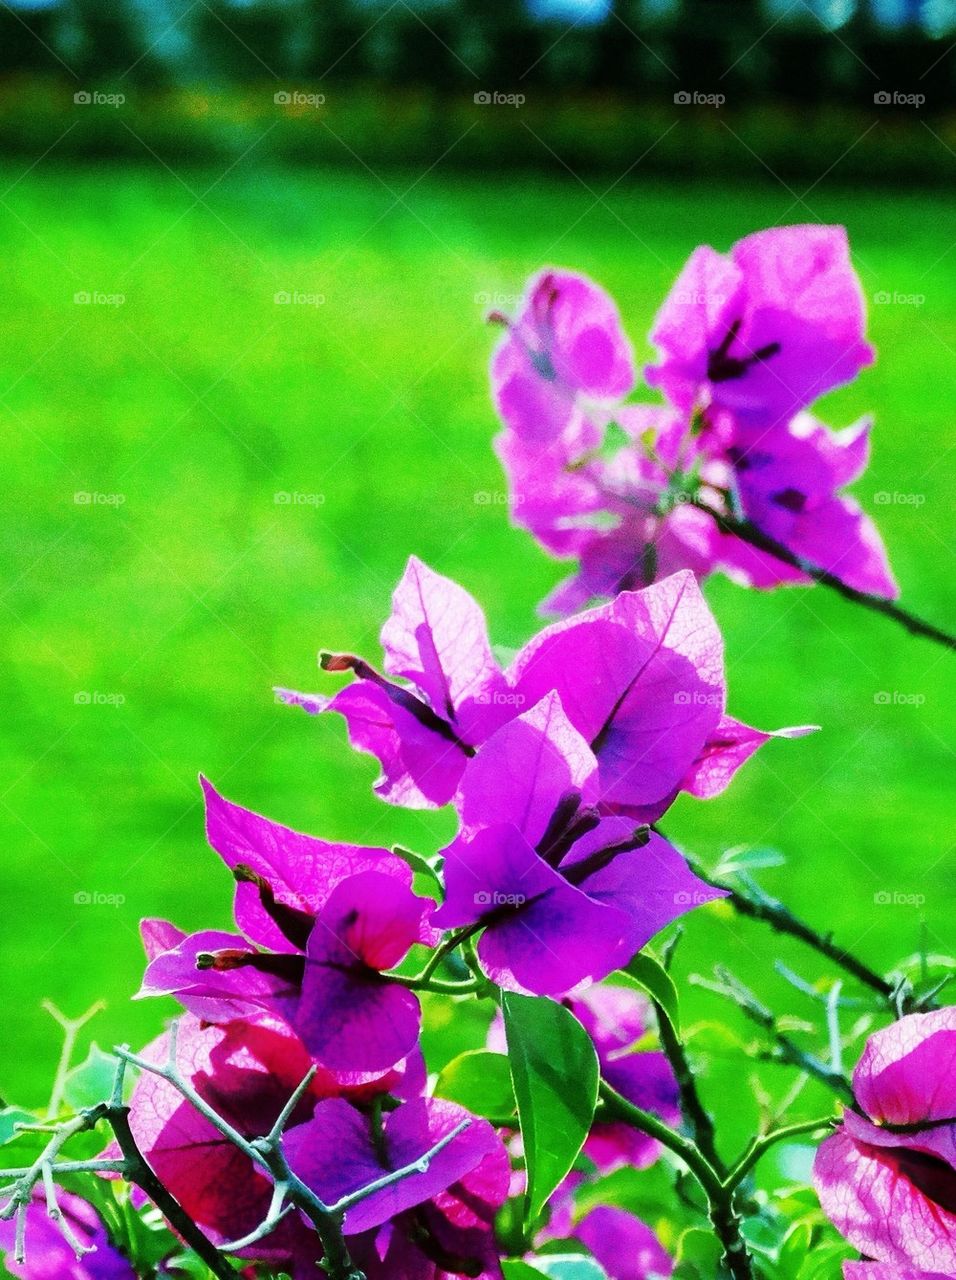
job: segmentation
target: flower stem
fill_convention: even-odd
[[[749,1148],[729,1172],[726,1179],[726,1184],[734,1187],[738,1186],[768,1150],[777,1143],[829,1128],[834,1117],[825,1117],[809,1121],[798,1122],[770,1132],[754,1139]]]
[[[673,1130],[656,1116],[629,1102],[602,1080],[600,1087],[600,1095],[608,1114],[655,1139],[678,1156],[700,1184],[707,1198],[711,1223],[723,1249],[724,1263],[732,1280],[753,1280],[753,1269],[749,1252],[740,1230],[740,1220],[734,1204],[736,1185],[725,1181],[702,1152],[696,1143]]]
[[[748,520],[735,518],[716,511],[707,502],[697,499],[692,504],[711,516],[722,532],[729,534],[756,548],[772,555],[821,585],[827,586],[846,599],[894,620],[912,634],[929,639],[956,652],[956,636],[928,622],[886,598],[859,590],[850,586],[834,574],[807,561],[792,552],[785,546],[760,530]]]
[[[668,1015],[658,1003],[654,1004],[662,1049],[670,1064],[677,1082],[682,1115],[698,1147],[713,1169],[721,1175],[727,1171],[717,1150],[715,1129],[713,1119],[704,1105],[697,1087],[697,1083],[687,1057],[685,1048]]]

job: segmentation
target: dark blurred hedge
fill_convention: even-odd
[[[570,168],[618,175],[641,158],[642,171],[684,174],[734,173],[814,180],[832,163],[847,181],[935,184],[951,182],[956,148],[956,62],[949,35],[933,38],[914,23],[891,35],[871,21],[866,3],[838,30],[829,30],[800,4],[778,21],[760,0],[686,0],[664,17],[646,0],[619,0],[603,24],[532,23],[521,0],[469,0],[420,7],[418,17],[409,7],[310,0],[266,0],[244,7],[213,0],[194,6],[185,0],[67,0],[36,13],[0,6],[0,147],[34,155],[56,142],[58,154],[143,156],[145,147],[178,159],[236,156],[274,125],[261,147],[281,158],[354,163],[348,147],[371,164],[428,165],[450,149],[443,163],[457,166]],[[73,101],[76,92],[125,95],[121,106]],[[324,95],[325,104],[275,103],[275,93]],[[476,94],[522,95],[520,106],[476,103]],[[693,100],[695,95],[721,95],[720,106]]]

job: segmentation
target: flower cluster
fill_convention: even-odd
[[[646,374],[667,405],[625,403],[635,384],[634,360],[613,302],[586,278],[553,270],[538,275],[494,356],[492,373],[516,515],[555,555],[578,558],[579,570],[547,603],[572,617],[543,628],[504,666],[495,656],[482,609],[463,587],[410,558],[381,633],[381,665],[351,653],[321,653],[321,669],[347,679],[327,693],[277,692],[312,715],[340,714],[352,746],[378,760],[380,799],[410,809],[453,806],[456,834],[436,855],[328,840],[294,830],[228,799],[203,777],[207,841],[234,879],[234,928],[186,933],[165,919],[141,924],[147,960],[140,997],[173,997],[183,1013],[141,1056],[121,1048],[110,1097],[62,1124],[22,1125],[14,1115],[0,1144],[22,1127],[54,1134],[27,1168],[7,1168],[0,1236],[10,1273],[25,1280],[125,1280],[205,1265],[217,1276],[281,1274],[295,1280],[504,1280],[550,1258],[537,1274],[656,1280],[675,1274],[756,1280],[743,1196],[756,1161],[779,1140],[825,1131],[813,1175],[823,1210],[862,1257],[844,1264],[844,1280],[943,1280],[956,1274],[956,1013],[932,1005],[945,980],[919,995],[901,974],[890,983],[767,898],[728,893],[735,906],[840,963],[900,1018],[870,1038],[850,1084],[843,1074],[839,983],[827,998],[830,1065],[804,1051],[730,973],[716,986],[777,1040],[761,1057],[800,1066],[850,1103],[844,1114],[761,1132],[735,1163],[726,1162],[698,1085],[669,965],[641,951],[663,928],[729,890],[699,877],[658,824],[681,794],[711,799],[770,737],[797,738],[812,726],[761,731],[729,715],[721,634],[696,581],[716,568],[758,587],[799,580],[818,568],[853,590],[890,598],[896,589],[875,528],[842,491],[866,466],[868,423],[835,434],[809,414],[813,401],[869,364],[862,300],[841,230],[798,226],[750,235],[725,256],[701,247],[685,267],[650,334],[661,358]],[[680,1243],[614,1203],[595,1203],[595,1180],[653,1165],[667,1148],[697,1183],[681,1199],[714,1227],[715,1241]],[[88,1202],[54,1179],[81,1172],[129,1180],[134,1210],[150,1197],[194,1256],[176,1259],[174,1235],[135,1267],[130,1206],[100,1181]],[[427,1018],[439,994],[454,1005],[475,994],[494,1002],[460,1058],[432,1063]],[[800,1239],[809,1247],[818,1222],[760,1248],[761,1276],[817,1280],[823,1270],[791,1269]],[[59,1160],[62,1142],[107,1121],[116,1140],[91,1161]],[[141,1070],[127,1108],[122,1075],[128,1062]]]
[[[331,696],[284,694],[311,712],[338,711],[354,745],[379,758],[383,799],[409,806],[455,804],[460,830],[434,864],[442,901],[416,893],[411,865],[393,850],[330,842],[292,830],[229,801],[204,779],[207,839],[234,876],[236,932],[206,931],[187,935],[163,920],[145,922],[148,962],[140,995],[175,997],[186,1011],[176,1046],[178,1072],[243,1136],[266,1133],[310,1062],[318,1068],[286,1131],[286,1152],[294,1172],[328,1204],[421,1157],[462,1120],[462,1108],[428,1095],[420,1050],[420,994],[431,982],[408,972],[407,956],[432,950],[425,976],[456,948],[471,949],[472,983],[563,999],[590,1033],[609,1078],[624,1097],[676,1120],[674,1080],[660,1053],[623,1054],[646,1030],[647,1007],[634,992],[592,986],[625,965],[665,924],[723,893],[695,877],[675,847],[651,828],[682,790],[705,798],[722,790],[741,763],[770,736],[727,716],[721,637],[691,573],[682,573],[538,634],[503,671],[492,654],[483,612],[463,588],[411,559],[382,632],[384,673],[353,655],[322,655],[325,670],[351,673],[353,680]],[[430,1162],[428,1173],[404,1179],[348,1210],[344,1227],[354,1257],[369,1278],[499,1274],[491,1223],[509,1191],[510,1169],[502,1139],[489,1123],[475,1119]],[[214,1242],[243,1238],[266,1216],[270,1182],[164,1079],[148,1075],[137,1086],[131,1114],[136,1141],[168,1188]],[[596,1123],[584,1151],[598,1170],[652,1161],[657,1145],[622,1125]],[[314,1274],[315,1236],[300,1219],[287,1217],[251,1254],[290,1267],[296,1278]],[[584,1220],[580,1236],[599,1252],[605,1230],[646,1231],[642,1224]],[[571,1226],[572,1180],[556,1200],[551,1232]]]
[[[808,580],[801,565],[823,570],[858,591],[891,598],[898,593],[875,525],[843,491],[867,465],[869,419],[836,433],[811,416],[810,407],[821,394],[853,379],[874,357],[864,337],[864,305],[842,227],[797,226],[771,229],[744,238],[725,256],[704,245],[693,253],[655,319],[650,336],[660,359],[646,370],[647,383],[665,396],[665,405],[625,403],[637,383],[632,351],[613,301],[593,282],[576,273],[547,269],[530,280],[520,312],[513,320],[493,314],[507,328],[490,366],[494,399],[504,427],[495,444],[509,478],[513,517],[557,557],[578,559],[579,568],[543,605],[545,611],[563,614],[686,568],[700,577],[719,570],[740,582],[760,588]],[[734,525],[758,531],[757,545],[735,534]]]

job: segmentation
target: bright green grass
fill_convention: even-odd
[[[952,371],[956,348],[956,273],[949,204],[927,198],[843,196],[816,187],[803,208],[783,189],[617,187],[602,206],[576,181],[421,179],[403,204],[368,174],[255,171],[248,160],[212,188],[205,208],[165,169],[55,170],[46,161],[13,187],[0,214],[3,272],[2,415],[4,656],[10,664],[2,726],[4,1027],[0,1093],[33,1104],[45,1097],[59,1039],[38,1005],[47,996],[73,1014],[106,997],[94,1034],[103,1042],[149,1039],[165,1010],[129,1001],[142,969],[136,921],[166,915],[186,927],[227,924],[230,880],[204,843],[196,777],[202,769],[230,796],[295,826],[333,837],[434,849],[453,830],[449,816],[392,811],[372,798],[373,762],[350,753],[337,718],[315,720],[273,704],[272,684],[325,688],[314,664],[319,645],[375,655],[390,592],[410,551],[466,584],[486,606],[496,643],[515,648],[535,627],[534,607],[563,572],[507,521],[486,385],[489,333],[476,294],[517,292],[528,273],[549,260],[587,270],[614,292],[637,342],[686,254],[702,239],[721,247],[764,224],[808,218],[847,222],[867,293],[925,294],[925,304],[872,307],[880,364],[826,406],[835,425],[871,409],[878,415],[873,464],[857,493],[881,523],[908,605],[942,622],[952,615]],[[918,950],[922,917],[931,948],[951,947],[951,732],[944,692],[952,658],[820,589],[756,595],[715,579],[706,589],[726,635],[733,711],[765,727],[817,721],[824,732],[799,742],[771,744],[716,803],[680,802],[668,830],[707,860],[735,843],[776,844],[789,859],[764,882],[879,967]],[[697,914],[677,955],[680,975],[725,961],[763,994],[811,1018],[817,1011],[772,975],[778,953],[811,978],[823,971],[813,957],[721,914]],[[715,1069],[710,1094],[733,1133],[754,1123],[737,1062]],[[126,294],[122,308],[73,305],[78,290]],[[276,290],[322,293],[324,306],[275,306]],[[75,491],[125,495],[121,507],[75,505]],[[924,505],[874,505],[878,490],[923,494]],[[124,705],[76,705],[78,691],[123,695]],[[878,692],[924,695],[924,706],[875,704]],[[322,495],[322,505],[276,505],[278,491]],[[124,895],[122,906],[74,904],[80,892]],[[925,895],[925,906],[874,904],[879,893]],[[198,195],[216,181],[219,170],[183,175]],[[719,1004],[696,993],[691,1008],[713,1014]],[[415,176],[388,177],[397,195]]]

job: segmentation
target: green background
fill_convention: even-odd
[[[0,387],[5,703],[0,729],[4,1008],[0,1094],[27,1105],[44,1101],[60,1036],[38,1005],[47,996],[72,1015],[106,998],[92,1032],[101,1043],[149,1040],[167,1010],[131,1000],[142,969],[137,920],[166,915],[185,928],[228,924],[231,880],[204,843],[196,774],[202,769],[225,794],[288,824],[329,837],[436,850],[454,828],[449,815],[392,810],[372,797],[375,762],[349,752],[339,718],[311,718],[275,704],[270,687],[332,688],[314,662],[320,645],[378,656],[377,633],[409,552],[464,583],[486,607],[495,643],[517,648],[536,627],[535,606],[564,572],[508,522],[485,370],[494,335],[483,323],[486,295],[512,297],[543,262],[586,270],[614,294],[642,359],[651,317],[688,253],[702,240],[721,248],[763,225],[804,220],[846,223],[866,293],[924,296],[870,307],[878,364],[821,406],[833,426],[875,412],[874,461],[855,492],[880,525],[908,606],[942,623],[953,616],[952,371],[956,347],[956,266],[949,201],[927,195],[842,193],[823,181],[806,194],[779,186],[617,183],[510,177],[276,169],[251,157],[229,168],[22,165],[3,169]],[[768,745],[716,802],[680,801],[667,820],[669,833],[709,863],[733,844],[776,845],[788,860],[762,880],[790,904],[881,969],[918,950],[952,947],[951,656],[817,587],[758,594],[714,578],[705,589],[725,633],[732,711],[763,727],[818,722],[819,735]],[[778,954],[811,979],[824,971],[816,959],[717,908],[690,916],[676,962],[679,980],[723,961],[773,1003],[819,1023],[819,1010],[772,973]],[[730,1050],[704,1084],[731,1138],[751,1132],[756,1108]],[[123,306],[75,305],[77,291],[126,295]],[[689,1009],[707,1018],[724,1012],[715,998],[689,990]],[[323,295],[322,305],[275,305],[281,290]],[[467,1043],[472,1025],[457,1018],[442,1053]],[[76,492],[123,496],[120,505],[75,502]],[[74,901],[82,893],[121,896],[120,906]],[[881,492],[918,495],[922,502],[877,503]],[[308,503],[276,503],[276,493],[316,495]]]

